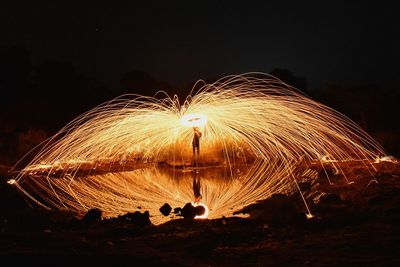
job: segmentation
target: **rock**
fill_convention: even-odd
[[[181,212],[181,216],[182,216],[186,219],[194,219],[196,215],[197,216],[200,216],[204,214],[205,212],[205,208],[202,206],[198,206],[194,207],[191,203],[187,203],[182,209]]]
[[[182,208],[178,207],[179,208],[174,208],[174,209],[173,213],[176,214],[180,214],[182,210]]]
[[[92,223],[98,221],[100,221],[102,218],[102,211],[96,208],[93,208],[86,212],[86,213],[82,219],[81,221],[87,223]]]
[[[298,211],[295,204],[293,199],[283,194],[274,194],[268,199],[264,200],[252,205],[246,207],[241,210],[233,213],[235,214],[244,213],[250,214],[250,217],[264,222],[272,226],[281,226],[281,227],[298,223],[305,222],[306,217],[303,211]]]
[[[195,215],[195,208],[191,203],[187,203],[181,210],[180,214],[186,219],[194,219]]]
[[[172,209],[172,207],[167,203],[166,203],[159,209],[160,211],[164,216],[168,216],[170,213]]]
[[[128,213],[120,217],[123,219],[133,223],[136,225],[140,226],[144,226],[151,225],[151,222],[149,218],[150,216],[148,211],[146,211],[142,213],[138,211],[136,211],[132,213]]]
[[[205,214],[206,210],[203,206],[199,206],[195,207],[195,214],[196,216],[200,216]]]

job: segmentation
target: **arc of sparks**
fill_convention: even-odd
[[[214,218],[231,213],[233,209],[238,209],[278,192],[286,192],[297,190],[297,184],[293,173],[300,160],[307,161],[320,160],[326,157],[339,161],[352,160],[375,160],[377,154],[386,155],[384,149],[356,124],[340,113],[311,99],[297,90],[274,77],[263,73],[246,73],[248,74],[227,76],[211,84],[196,85],[190,96],[181,104],[176,96],[160,99],[135,95],[125,95],[97,107],[79,116],[51,137],[30,163],[22,167],[15,181],[23,194],[49,208],[66,209],[82,214],[90,208],[99,208],[108,216],[114,216],[126,212],[139,205],[150,210],[154,215],[165,201],[178,205],[193,201],[190,183],[166,175],[161,165],[174,170],[172,176],[177,176],[176,168],[188,167],[192,153],[191,149],[192,127],[200,127],[202,134],[202,153],[199,159],[202,166],[225,168],[225,178],[217,180],[207,179],[202,180],[202,200],[209,209],[209,217]],[[158,217],[153,220],[158,223],[164,220]],[[367,168],[373,168],[372,164],[366,163]],[[241,171],[241,166],[247,166],[245,171]],[[124,170],[124,174],[114,172]]]

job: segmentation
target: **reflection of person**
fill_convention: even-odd
[[[194,133],[194,134],[192,142],[193,151],[193,155],[197,155],[198,157],[200,150],[200,139],[202,135],[201,131],[200,131],[199,127],[193,127]]]
[[[201,191],[201,186],[200,179],[201,178],[197,177],[197,173],[196,176],[193,176],[193,191],[196,203],[200,202],[202,198],[200,191]]]

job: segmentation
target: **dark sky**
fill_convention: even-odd
[[[400,83],[399,54],[399,13],[394,1],[350,1],[330,1],[330,5],[323,1],[295,1],[291,2],[247,1],[131,1],[127,2],[115,1],[84,3],[52,1],[40,5],[37,1],[10,1],[0,6],[0,45],[23,44],[29,49],[34,64],[49,58],[72,62],[79,70],[112,86],[117,86],[122,74],[132,70],[141,70],[174,86],[186,86],[196,80],[254,71],[268,72],[275,68],[286,68],[298,76],[306,77],[312,90],[332,82],[343,85],[358,85],[374,83],[384,86],[396,86]]]

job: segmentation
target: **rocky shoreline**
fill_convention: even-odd
[[[249,215],[249,218],[232,217],[207,220],[176,219],[157,226],[148,221],[141,221],[133,216],[125,216],[109,219],[94,216],[90,219],[77,219],[70,213],[46,211],[30,207],[16,190],[7,184],[3,174],[1,183],[0,256],[9,257],[16,261],[30,259],[30,264],[66,266],[82,266],[88,264],[126,266],[138,265],[143,266],[310,266],[395,266],[400,264],[400,256],[398,252],[400,245],[400,182],[399,170],[395,168],[375,176],[376,182],[372,182],[370,177],[358,178],[357,183],[349,185],[323,186],[318,187],[324,194],[312,207],[315,216],[308,220],[304,215],[298,194],[288,195],[277,195],[249,206],[240,212]]]

